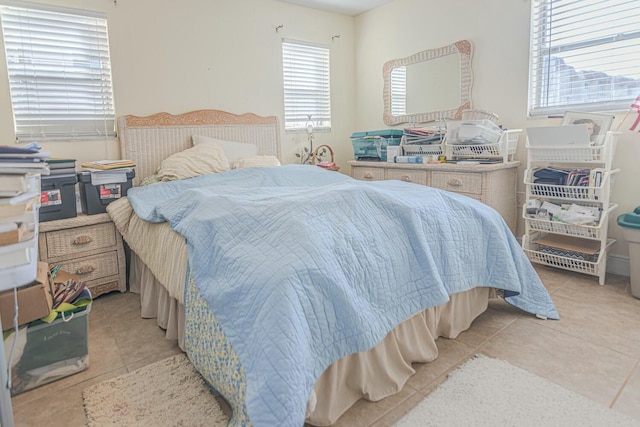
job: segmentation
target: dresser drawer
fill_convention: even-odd
[[[433,171],[431,178],[431,186],[441,189],[459,193],[482,194],[482,173],[470,173],[448,172]]]
[[[46,233],[47,258],[53,258],[62,256],[77,255],[96,249],[112,247],[116,245],[116,234],[115,225],[111,222],[54,231]]]
[[[386,179],[393,180],[398,180],[424,185],[428,185],[427,178],[427,171],[413,170],[391,169],[387,169]]]
[[[374,168],[358,167],[354,167],[353,170],[353,178],[360,180],[372,181],[385,180],[385,168]]]
[[[113,251],[86,257],[72,259],[60,262],[55,264],[61,266],[61,269],[77,276],[80,281],[88,281],[110,276],[118,275],[119,270],[117,250]]]

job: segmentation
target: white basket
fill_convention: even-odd
[[[523,206],[523,217],[527,222],[529,228],[533,231],[558,234],[583,238],[594,239],[598,240],[607,235],[608,214],[619,206],[616,204],[611,204],[607,210],[602,214],[598,224],[594,225],[579,225],[566,223],[538,218],[531,217],[526,214],[526,205]]]
[[[475,120],[486,119],[490,120],[496,124],[499,118],[497,114],[483,110],[473,109],[468,109],[461,112],[461,120],[465,121],[468,120]]]
[[[461,145],[448,143],[445,137],[445,148],[447,159],[480,158],[501,158],[505,162],[512,161],[516,153],[519,136],[522,131],[521,129],[514,129],[504,131],[498,143],[492,144]]]
[[[26,241],[0,247],[0,258],[4,258],[3,268],[0,268],[0,273],[2,276],[2,281],[0,281],[0,291],[10,289],[28,284],[36,279],[38,254],[38,234],[36,229],[32,238]]]
[[[532,196],[536,196],[555,199],[571,201],[582,201],[598,203],[601,194],[605,194],[604,192],[608,185],[611,185],[608,191],[612,190],[616,175],[620,169],[608,171],[603,171],[603,176],[600,185],[580,186],[557,185],[536,183],[534,182],[533,169],[526,169],[524,177],[524,184],[531,186],[529,191]]]
[[[555,255],[549,253],[541,252],[538,244],[529,241],[526,235],[523,238],[523,249],[531,262],[578,272],[591,275],[600,275],[603,271],[606,261],[608,248],[615,243],[615,239],[608,239],[605,250],[599,253],[596,260],[592,261],[577,258],[577,257]]]
[[[533,147],[529,145],[529,140],[525,143],[528,150],[528,162],[544,162],[567,163],[594,163],[603,164],[605,169],[610,169],[612,160],[614,156],[619,132],[608,131],[606,135],[602,146],[594,146],[582,147],[568,146],[546,147]]]
[[[438,156],[444,154],[443,143],[434,144],[424,136],[404,134],[401,139],[401,143],[400,144],[404,155],[411,156]]]

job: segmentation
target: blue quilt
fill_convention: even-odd
[[[306,402],[318,378],[329,365],[343,356],[371,348],[398,324],[421,310],[447,302],[449,295],[479,286],[489,286],[505,290],[506,301],[530,313],[557,319],[559,314],[534,269],[500,215],[490,207],[462,195],[399,181],[364,182],[316,167],[291,165],[269,168],[251,168],[132,189],[127,194],[137,215],[150,222],[166,221],[187,240],[190,270],[203,297],[208,303],[245,369],[247,392],[245,403],[254,426],[300,426],[304,423]]]

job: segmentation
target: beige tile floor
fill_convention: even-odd
[[[631,297],[628,277],[608,276],[606,286],[600,286],[594,277],[543,267],[536,267],[562,316],[560,321],[541,320],[520,311],[501,301],[492,302],[488,310],[475,321],[470,329],[455,339],[438,339],[440,357],[434,362],[416,366],[417,371],[400,393],[375,403],[361,400],[337,421],[337,426],[388,426],[417,404],[445,378],[447,373],[476,353],[502,359],[589,398],[594,401],[640,420],[640,300]],[[15,426],[84,426],[85,422],[81,393],[88,386],[125,373],[180,352],[175,342],[166,340],[154,320],[140,319],[138,295],[113,293],[95,299],[89,318],[89,339],[90,367],[85,371],[19,395],[12,398]]]

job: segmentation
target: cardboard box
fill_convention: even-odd
[[[47,263],[42,262],[38,262],[36,279],[32,284],[21,287],[17,289],[18,309],[18,324],[21,325],[45,317],[50,313],[52,306],[52,298],[49,269]],[[14,305],[14,290],[9,290],[4,292],[0,293],[0,317],[2,324],[2,330],[13,329]]]

